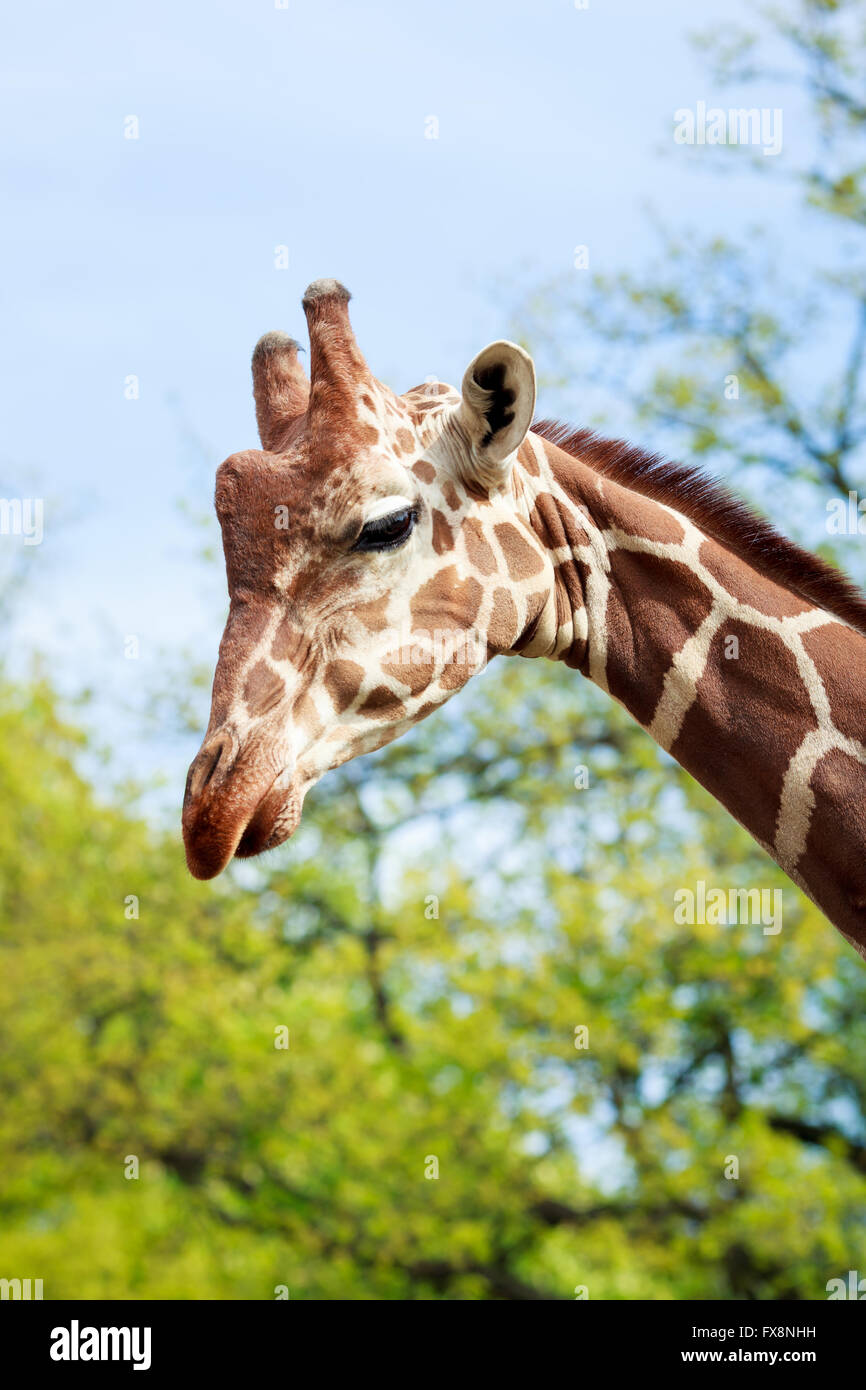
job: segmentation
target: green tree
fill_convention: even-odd
[[[48,689],[4,690],[0,704],[0,791],[7,813],[0,836],[3,1268],[45,1280],[46,1297],[272,1298],[282,1285],[296,1298],[570,1298],[584,1285],[592,1298],[818,1297],[862,1245],[866,1170],[861,1052],[866,982],[859,960],[729,823],[671,771],[623,717],[601,719],[590,704],[578,726],[574,674],[502,661],[460,713],[429,722],[370,766],[353,764],[316,798],[295,848],[204,887],[186,876],[176,834],[159,835],[120,804],[104,804],[76,770],[83,736],[62,724]],[[739,882],[782,887],[787,911],[779,938],[754,927],[676,926],[672,895],[699,874],[714,883]],[[586,767],[589,785],[575,790],[574,765]]]
[[[517,313],[517,333],[542,350],[551,366],[549,386],[593,381],[603,408],[619,416],[624,401],[631,409],[633,427],[674,451],[722,472],[736,471],[736,488],[747,487],[785,525],[814,545],[824,537],[827,497],[862,487],[866,425],[866,21],[861,0],[797,0],[783,8],[757,7],[754,30],[707,34],[698,39],[718,90],[746,108],[765,104],[768,81],[782,84],[802,109],[811,149],[804,161],[764,157],[745,146],[676,147],[676,157],[715,171],[721,182],[732,169],[753,171],[756,208],[772,193],[779,208],[790,206],[796,236],[757,225],[738,241],[722,234],[701,238],[681,218],[674,229],[651,217],[658,254],[643,272],[559,277],[532,290]],[[856,540],[841,553],[847,566],[864,576]]]

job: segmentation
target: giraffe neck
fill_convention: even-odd
[[[519,510],[550,554],[554,577],[545,607],[519,654],[548,656],[576,668],[625,706],[650,735],[720,801],[865,956],[866,944],[866,754],[861,694],[866,688],[866,636],[767,575],[676,510],[609,479],[538,435],[530,435],[519,453],[513,479]]]

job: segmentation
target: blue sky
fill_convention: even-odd
[[[187,645],[200,657],[214,657],[221,626],[217,588],[206,584],[195,556],[201,539],[178,510],[179,497],[209,508],[213,468],[225,455],[256,442],[248,359],[258,335],[275,326],[302,335],[301,293],[311,279],[334,274],[352,289],[355,330],[375,373],[401,391],[432,373],[454,382],[477,349],[508,331],[519,284],[569,269],[575,244],[588,244],[596,271],[641,264],[648,240],[642,211],[649,202],[676,227],[736,233],[757,219],[786,225],[791,204],[775,181],[767,205],[755,206],[755,180],[743,174],[721,179],[672,141],[673,111],[701,100],[729,104],[687,42],[691,28],[748,22],[752,6],[728,1],[591,0],[587,11],[566,0],[359,4],[311,0],[172,4],[157,0],[145,6],[42,4],[7,16],[2,47],[3,311],[0,491],[45,497],[45,541],[20,555],[30,578],[15,632],[14,652],[46,651],[59,684],[122,691],[154,671],[162,648]],[[789,91],[763,91],[761,105],[785,107],[785,159],[797,154],[797,113]],[[142,643],[139,666],[122,658],[127,633]],[[138,401],[123,398],[130,374],[141,383]],[[123,138],[128,116],[138,117],[139,139]],[[288,268],[275,268],[276,247],[288,247]],[[430,116],[438,119],[439,139],[424,138]],[[571,417],[581,419],[578,382]]]

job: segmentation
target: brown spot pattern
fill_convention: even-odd
[[[808,693],[800,678],[794,656],[777,634],[733,619],[722,625],[712,642],[705,672],[697,684],[697,696],[670,751],[723,804],[733,805],[747,829],[766,844],[773,845],[784,775],[791,759],[807,731],[817,726]],[[738,657],[726,658],[726,638],[737,638]],[[772,718],[756,718],[756,711],[772,711]]]
[[[866,741],[866,720],[864,716],[864,693],[866,689],[866,638],[840,623],[831,623],[803,634],[803,646],[816,665],[829,701],[831,716],[836,727],[841,733],[858,741]]]
[[[456,566],[451,565],[433,576],[420,587],[410,604],[413,626],[418,629],[433,631],[452,625],[456,628],[463,629],[471,627],[478,613],[483,593],[480,583],[472,575],[460,582]]]
[[[349,660],[337,659],[328,663],[324,675],[324,683],[338,713],[344,712],[353,702],[357,696],[364,678],[364,668],[357,663]]]
[[[472,660],[466,648],[462,648],[449,655],[444,665],[439,678],[442,688],[453,691],[462,688],[474,674],[477,674],[479,668],[477,660]]]
[[[443,513],[435,508],[432,513],[432,543],[435,553],[441,555],[453,549],[454,539],[451,528]]]
[[[548,595],[544,590],[528,596],[526,606],[526,619],[523,632],[513,646],[512,650],[517,653],[523,651],[534,638],[538,623],[547,601]]]
[[[795,616],[815,606],[787,590],[771,579],[762,575],[730,550],[711,540],[704,540],[699,551],[699,558],[706,568],[734,598],[766,615],[774,617]]]
[[[321,733],[324,727],[314,703],[309,694],[304,693],[295,704],[294,711],[294,719],[307,733],[311,737],[315,738]]]
[[[468,558],[473,567],[485,576],[493,574],[497,568],[497,559],[485,535],[480,522],[475,518],[469,518],[464,523],[461,529]]]
[[[521,445],[518,450],[517,459],[526,472],[533,476],[540,476],[540,470],[533,447],[527,438]]]
[[[380,632],[388,626],[387,612],[390,596],[386,594],[377,599],[357,604],[353,608],[354,613],[369,632]]]
[[[685,565],[640,552],[613,550],[610,554],[611,588],[608,599],[606,621],[609,649],[607,676],[611,694],[625,705],[642,725],[649,725],[662,692],[664,679],[673,658],[710,612],[713,603],[709,591]]]
[[[416,720],[424,719],[441,707],[441,701],[428,701],[421,705],[416,713]]]
[[[530,524],[542,543],[553,549],[559,549],[567,546],[574,547],[588,545],[589,536],[581,521],[580,514],[558,504],[555,498],[549,493],[541,493],[537,496],[530,518]]]
[[[845,931],[861,942],[866,942],[866,860],[861,849],[866,841],[866,767],[841,750],[831,750],[821,759],[813,772],[811,787],[816,800],[806,844],[810,888],[823,910]],[[845,806],[845,824],[843,833],[839,813],[840,804]]]
[[[416,696],[429,686],[434,676],[434,663],[432,657],[420,647],[404,655],[404,659],[382,662],[381,668],[384,674],[395,679],[408,687],[411,695]]]
[[[487,633],[488,649],[493,653],[502,653],[510,650],[518,635],[519,615],[511,593],[506,588],[498,587],[494,590],[492,609]]]
[[[379,684],[367,696],[359,708],[359,714],[390,721],[394,721],[405,716],[406,711],[403,702],[387,687]]]
[[[602,490],[603,500],[602,506],[609,524],[628,534],[640,536],[660,543],[679,544],[684,538],[685,533],[681,522],[656,503],[615,483],[606,481]]]
[[[285,691],[285,682],[266,662],[260,660],[254,666],[247,677],[244,687],[244,699],[251,716],[261,716],[268,712],[278,704]]]
[[[524,537],[515,525],[509,522],[496,524],[494,530],[502,550],[512,580],[521,581],[530,578],[541,571],[544,563],[542,557]]]
[[[284,619],[278,628],[272,643],[271,654],[275,661],[290,661],[299,667],[304,652],[308,646],[308,641],[300,628],[288,619]]]
[[[459,510],[461,505],[459,496],[454,485],[450,480],[446,480],[442,486],[442,492],[445,502],[451,510]]]

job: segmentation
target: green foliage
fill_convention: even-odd
[[[860,961],[758,851],[619,715],[603,722],[574,673],[543,673],[520,662],[500,662],[460,715],[430,721],[371,765],[354,764],[313,802],[299,840],[237,883],[197,884],[186,875],[176,834],[158,835],[120,805],[103,804],[76,770],[83,736],[61,724],[49,691],[4,689],[0,701],[0,794],[7,811],[0,833],[3,1093],[0,1145],[4,1271],[44,1278],[46,1297],[269,1298],[284,1284],[295,1298],[569,1298],[584,1284],[593,1298],[819,1297],[862,1245],[866,1171],[862,1067],[866,980]],[[735,880],[784,888],[786,913],[780,937],[750,926],[675,925],[673,892],[700,877],[722,884]],[[574,790],[575,762],[589,767],[589,787]],[[739,1160],[739,1179],[723,1176],[732,1154]],[[588,1027],[588,1048],[574,1047],[578,1027]],[[289,1029],[289,1048],[274,1046],[278,1028]],[[139,898],[139,917],[125,915],[129,895]]]
[[[866,24],[862,0],[795,0],[784,8],[758,6],[755,32],[713,31],[700,39],[720,91],[730,90],[730,105],[746,109],[766,106],[768,83],[799,98],[797,150],[807,152],[796,161],[787,150],[769,159],[743,145],[700,147],[700,171],[722,179],[734,168],[753,172],[756,224],[738,237],[699,234],[680,216],[675,227],[651,219],[658,255],[640,270],[604,275],[573,274],[534,288],[517,311],[515,335],[542,353],[550,388],[581,383],[581,403],[590,382],[600,395],[602,430],[607,412],[621,423],[623,402],[631,406],[632,425],[640,440],[733,477],[736,491],[748,490],[779,525],[844,565],[861,581],[865,578],[860,535],[848,543],[827,541],[827,499],[863,487],[866,435]],[[759,225],[768,192],[784,208],[795,190],[803,233],[790,245],[784,227]],[[564,400],[564,414],[573,415],[572,397]]]

